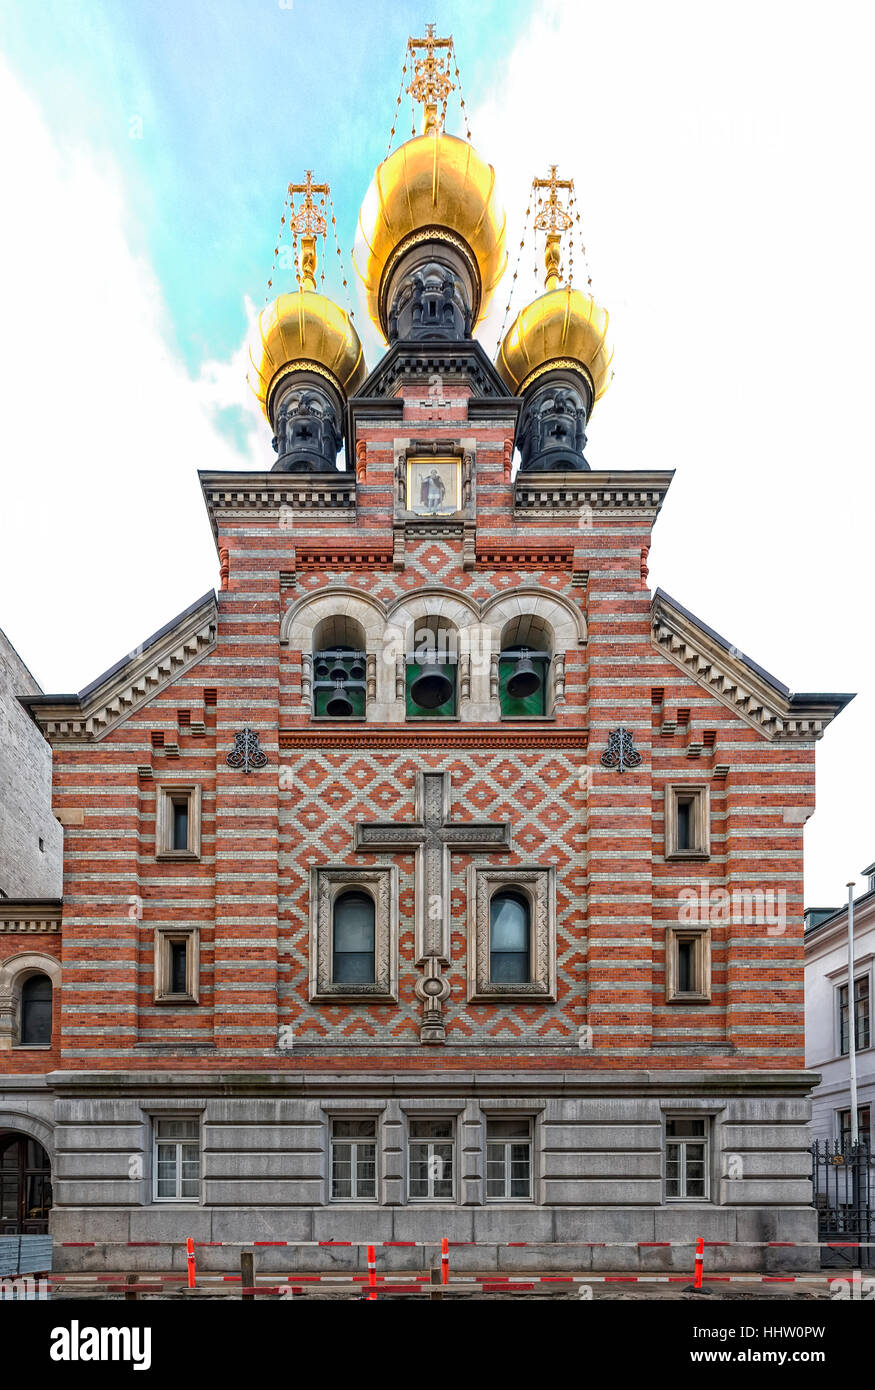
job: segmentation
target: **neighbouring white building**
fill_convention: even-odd
[[[859,1137],[875,1147],[873,1120],[875,1113],[875,1034],[872,1017],[872,1002],[875,986],[875,862],[862,872],[867,880],[867,891],[855,901],[854,991],[849,990],[848,905],[837,909],[809,908],[805,914],[805,980],[806,1068],[821,1075],[820,1083],[812,1094],[812,1126],[815,1139],[836,1140],[850,1135],[849,1030],[854,1017],[857,1055],[857,1100]]]

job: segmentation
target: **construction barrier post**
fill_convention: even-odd
[[[704,1242],[703,1237],[697,1237],[695,1260],[694,1287],[696,1291],[702,1290],[703,1268],[703,1260]]]
[[[254,1253],[250,1251],[242,1251],[240,1257],[242,1300],[251,1302],[255,1297],[254,1288],[255,1284],[254,1265]]]
[[[435,1266],[430,1269],[430,1301],[442,1301],[443,1296],[441,1286],[441,1271]]]
[[[377,1301],[375,1247],[369,1244],[367,1248],[368,1270],[368,1278],[369,1288],[368,1301]]]
[[[186,1239],[186,1244],[188,1275],[188,1286],[191,1290],[196,1287],[195,1276],[195,1266],[194,1245],[192,1236]]]
[[[138,1296],[135,1287],[138,1281],[138,1276],[136,1273],[126,1274],[125,1283],[126,1287],[124,1297],[126,1301],[138,1301]]]
[[[447,1237],[443,1237],[441,1244],[441,1283],[446,1286],[449,1282],[449,1242]]]

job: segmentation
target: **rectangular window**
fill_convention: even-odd
[[[709,1189],[708,1154],[708,1119],[703,1117],[667,1117],[666,1122],[666,1158],[665,1195],[668,1200],[707,1200]]]
[[[666,1003],[709,1003],[711,998],[710,965],[710,929],[706,927],[672,927],[668,929],[666,940]]]
[[[433,1119],[429,1120],[411,1120],[409,1127],[409,1197],[413,1200],[452,1200],[454,1193],[454,1121],[450,1119]]]
[[[160,859],[198,859],[201,852],[201,789],[199,785],[161,784],[156,789],[156,857]]]
[[[532,1199],[532,1144],[531,1121],[527,1119],[517,1120],[496,1120],[487,1122],[487,1198],[494,1200],[519,1200]]]
[[[189,798],[185,797],[171,797],[172,821],[172,850],[189,850]]]
[[[870,1047],[870,1000],[869,977],[866,975],[855,979],[854,992],[855,1046],[857,1050]],[[840,1039],[840,1053],[847,1056],[850,1046],[848,998],[848,984],[839,986]]]
[[[154,991],[154,1002],[171,1003],[197,1003],[199,998],[199,932],[197,926],[173,928],[158,928],[155,934]]]
[[[858,1106],[857,1114],[858,1122],[858,1142],[870,1143],[871,1113],[870,1106]],[[851,1113],[850,1109],[839,1111],[839,1137],[843,1146],[851,1142]]]
[[[331,1200],[375,1200],[377,1195],[376,1185],[377,1163],[376,1152],[377,1120],[350,1119],[333,1121],[331,1136]]]
[[[197,1117],[156,1117],[153,1122],[153,1196],[155,1201],[199,1201],[201,1193],[201,1163],[199,1121]]]
[[[665,856],[671,859],[704,859],[710,856],[710,823],[709,788],[705,785],[692,786],[688,784],[668,784],[665,789]]]

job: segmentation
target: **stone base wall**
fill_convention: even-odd
[[[455,1241],[451,1256],[455,1270],[691,1271],[695,1239],[730,1243],[706,1249],[707,1270],[792,1270],[818,1268],[817,1249],[758,1249],[733,1242],[816,1241],[818,1224],[811,1202],[808,1090],[816,1078],[800,1073],[675,1073],[670,1077],[644,1072],[623,1074],[457,1075],[405,1076],[207,1076],[191,1074],[54,1074],[55,1205],[51,1221],[57,1270],[182,1269],[182,1246],[128,1247],[125,1242],[260,1241]],[[151,1196],[152,1117],[177,1114],[199,1115],[203,1160],[203,1203],[155,1203]],[[409,1201],[405,1176],[409,1119],[449,1115],[456,1120],[456,1201],[438,1204]],[[334,1202],[329,1197],[329,1139],[331,1119],[367,1116],[378,1120],[378,1201],[364,1203]],[[531,1117],[533,1129],[533,1199],[525,1202],[493,1202],[485,1194],[485,1127],[489,1118]],[[710,1201],[676,1202],[665,1198],[665,1118],[701,1114],[709,1118]],[[258,1249],[258,1269],[316,1272],[364,1267],[364,1251],[313,1247]],[[381,1268],[428,1269],[440,1256],[435,1248],[381,1250]],[[200,1269],[237,1271],[238,1247],[199,1249]],[[61,1242],[92,1242],[96,1248],[64,1248]]]

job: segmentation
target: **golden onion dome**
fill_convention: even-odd
[[[612,353],[606,341],[609,316],[589,295],[569,287],[551,289],[520,311],[502,342],[496,362],[499,375],[514,394],[522,394],[534,380],[548,371],[564,367],[583,371],[592,386],[594,404],[605,392],[610,382]]]
[[[420,241],[443,240],[454,246],[471,267],[475,290],[472,326],[483,312],[505,268],[505,216],[496,196],[494,168],[483,161],[469,143],[436,128],[397,147],[378,167],[361,208],[353,260],[365,287],[370,317],[387,340],[388,310],[386,300],[390,277],[402,253]]]
[[[326,377],[345,399],[360,387],[367,375],[363,351],[357,332],[347,313],[331,300],[312,289],[304,287],[294,292],[281,294],[260,313],[250,351],[250,384],[268,420],[271,397],[277,385],[291,372],[308,370]]]

